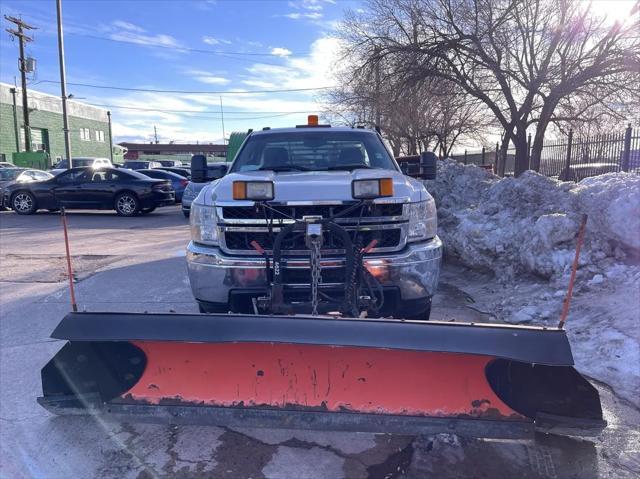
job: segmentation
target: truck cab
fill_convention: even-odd
[[[276,276],[279,282],[279,293],[287,304],[308,304],[310,300],[338,298],[348,292],[355,275],[348,264],[352,249],[367,277],[358,293],[360,298],[375,297],[375,316],[428,319],[439,275],[442,245],[437,235],[436,206],[422,182],[403,174],[377,130],[312,124],[293,128],[265,129],[248,134],[226,174],[205,186],[191,205],[191,240],[187,249],[188,272],[192,290],[202,313],[252,313],[269,292]],[[279,232],[293,224],[319,224],[316,252],[311,253],[309,229],[289,228],[291,234],[276,241]],[[277,263],[272,257],[277,242]],[[327,221],[338,226],[327,229]]]

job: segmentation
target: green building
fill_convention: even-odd
[[[66,104],[69,118],[71,151],[72,157],[96,157],[111,158],[110,152],[112,141],[109,135],[109,115],[107,110],[70,99]],[[29,120],[30,118],[32,151],[47,151],[53,164],[65,156],[63,127],[62,104],[60,97],[28,89]],[[18,151],[25,151],[25,140],[21,89],[5,83],[0,83],[0,161],[12,161],[12,154]],[[18,138],[16,142],[16,130]]]

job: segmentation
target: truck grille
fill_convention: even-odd
[[[278,220],[302,219],[309,216],[329,218],[337,214],[344,213],[336,221],[346,228],[353,240],[356,228],[358,229],[357,240],[363,247],[369,245],[374,240],[378,241],[373,251],[397,251],[404,247],[406,233],[402,235],[407,221],[403,216],[403,203],[387,204],[376,204],[363,208],[356,208],[352,211],[345,212],[352,204],[318,205],[274,205],[272,210],[267,210],[268,222],[265,218],[265,212],[252,206],[224,206],[218,209],[219,223],[222,227],[222,248],[233,254],[258,254],[251,245],[252,240],[258,242],[263,249],[271,251],[273,247],[272,241],[282,225]],[[294,233],[285,238],[282,247],[284,255],[300,255],[308,254],[308,249],[305,244],[304,233]],[[322,251],[339,251],[345,248],[338,236],[329,231],[324,231]],[[273,234],[269,234],[266,223],[275,220]]]
[[[255,251],[250,242],[257,241],[264,249],[271,250],[273,246],[272,240],[269,233],[259,232],[246,232],[228,231],[224,233],[227,250],[246,250]],[[374,239],[378,241],[376,248],[393,248],[399,245],[401,237],[401,229],[395,229],[368,231],[362,231],[358,234],[358,238],[362,247],[366,246]],[[286,237],[282,244],[283,251],[296,251],[307,250],[305,242],[304,234],[293,234]],[[339,237],[338,237],[329,232],[324,232],[322,250],[333,249],[344,249]],[[275,232],[273,236],[275,239]]]
[[[281,205],[272,207],[272,209],[267,210],[267,217],[270,219],[288,219],[290,218],[301,219],[306,216],[320,216],[329,218],[346,210],[353,205],[347,204],[342,205],[320,206],[313,205],[297,206]],[[243,219],[265,220],[265,214],[263,210],[252,207],[235,207],[222,207],[222,213],[224,220]],[[401,216],[403,211],[403,204],[376,204],[368,208],[364,208],[362,212],[362,218],[397,216]],[[357,218],[361,216],[361,208],[356,208],[340,218]]]

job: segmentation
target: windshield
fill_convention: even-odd
[[[81,167],[92,166],[94,162],[94,158],[88,159],[90,158],[73,158],[72,161],[73,167]],[[63,159],[55,167],[59,169],[64,168],[68,168],[68,164],[67,160]]]
[[[369,168],[397,170],[396,165],[377,135],[360,131],[301,131],[256,135],[249,138],[232,165],[231,172],[237,172],[261,170],[282,171],[313,171],[350,170],[358,168]]]
[[[0,169],[0,181],[12,180],[16,179],[18,175],[24,171],[25,170],[19,169]]]

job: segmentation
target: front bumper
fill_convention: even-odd
[[[246,291],[266,292],[267,286],[265,260],[260,257],[241,257],[225,255],[218,247],[206,247],[190,242],[187,249],[187,261],[189,278],[193,294],[196,300],[211,303],[225,304],[230,302],[230,294]],[[365,265],[384,287],[394,288],[398,289],[401,301],[413,301],[432,297],[438,282],[442,252],[442,242],[436,237],[430,241],[410,244],[401,252],[390,254],[373,254],[365,257]],[[287,270],[293,269],[299,271],[309,270],[309,259],[304,257],[284,259],[285,279]],[[345,267],[343,258],[323,257],[321,263],[323,271],[328,269]],[[302,290],[308,290],[310,285],[303,283],[285,283],[286,288]],[[323,286],[329,288],[333,286],[325,282]]]

